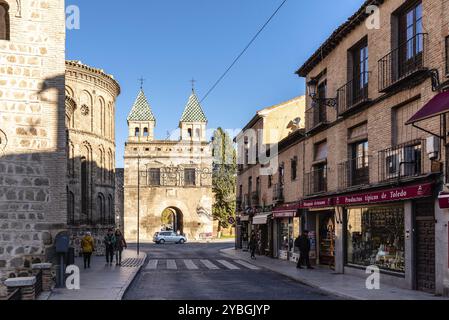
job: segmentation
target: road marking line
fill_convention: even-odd
[[[260,270],[260,268],[258,267],[241,260],[234,260],[234,262],[243,266],[252,270]]]
[[[149,260],[149,261],[146,267],[146,270],[155,270],[157,269],[158,261],[159,260]]]
[[[177,266],[175,260],[167,260],[167,269],[172,270],[177,270]]]
[[[240,268],[232,264],[225,260],[217,260],[217,262],[223,265],[227,268],[231,270],[240,270]]]
[[[220,268],[215,265],[208,260],[200,260],[208,269],[213,270],[219,270]]]
[[[197,270],[199,269],[198,266],[196,266],[192,260],[183,260],[185,265],[188,268],[186,269],[193,270]]]

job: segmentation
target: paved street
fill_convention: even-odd
[[[328,300],[337,298],[303,285],[279,274],[263,269],[243,260],[227,258],[221,254],[219,250],[231,247],[233,243],[191,243],[184,245],[162,245],[144,244],[141,249],[147,253],[147,261],[140,273],[135,279],[124,297],[125,300],[146,300],[159,299],[182,300],[186,299],[193,300],[257,300],[261,299],[276,300]]]

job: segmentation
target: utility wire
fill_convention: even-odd
[[[283,1],[270,17],[255,35],[246,46],[242,51],[235,59],[232,63],[226,70],[218,79],[202,99],[201,102],[203,102],[218,85],[225,77],[238,61],[244,54],[267,26],[280,10],[285,4],[288,0],[283,0]]]

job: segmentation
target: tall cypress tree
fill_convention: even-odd
[[[218,128],[214,133],[213,144],[213,191],[215,199],[213,207],[213,218],[219,222],[219,232],[223,228],[227,228],[229,225],[229,217],[235,217],[236,202],[235,204],[236,194],[236,152],[232,140],[227,132],[225,132],[222,128]]]

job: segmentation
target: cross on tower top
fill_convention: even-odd
[[[143,89],[143,85],[146,80],[147,79],[145,79],[142,77],[137,80],[140,82],[140,89]]]
[[[196,90],[195,89],[195,84],[197,81],[197,79],[196,81],[193,77],[190,81],[192,85],[192,91]]]

